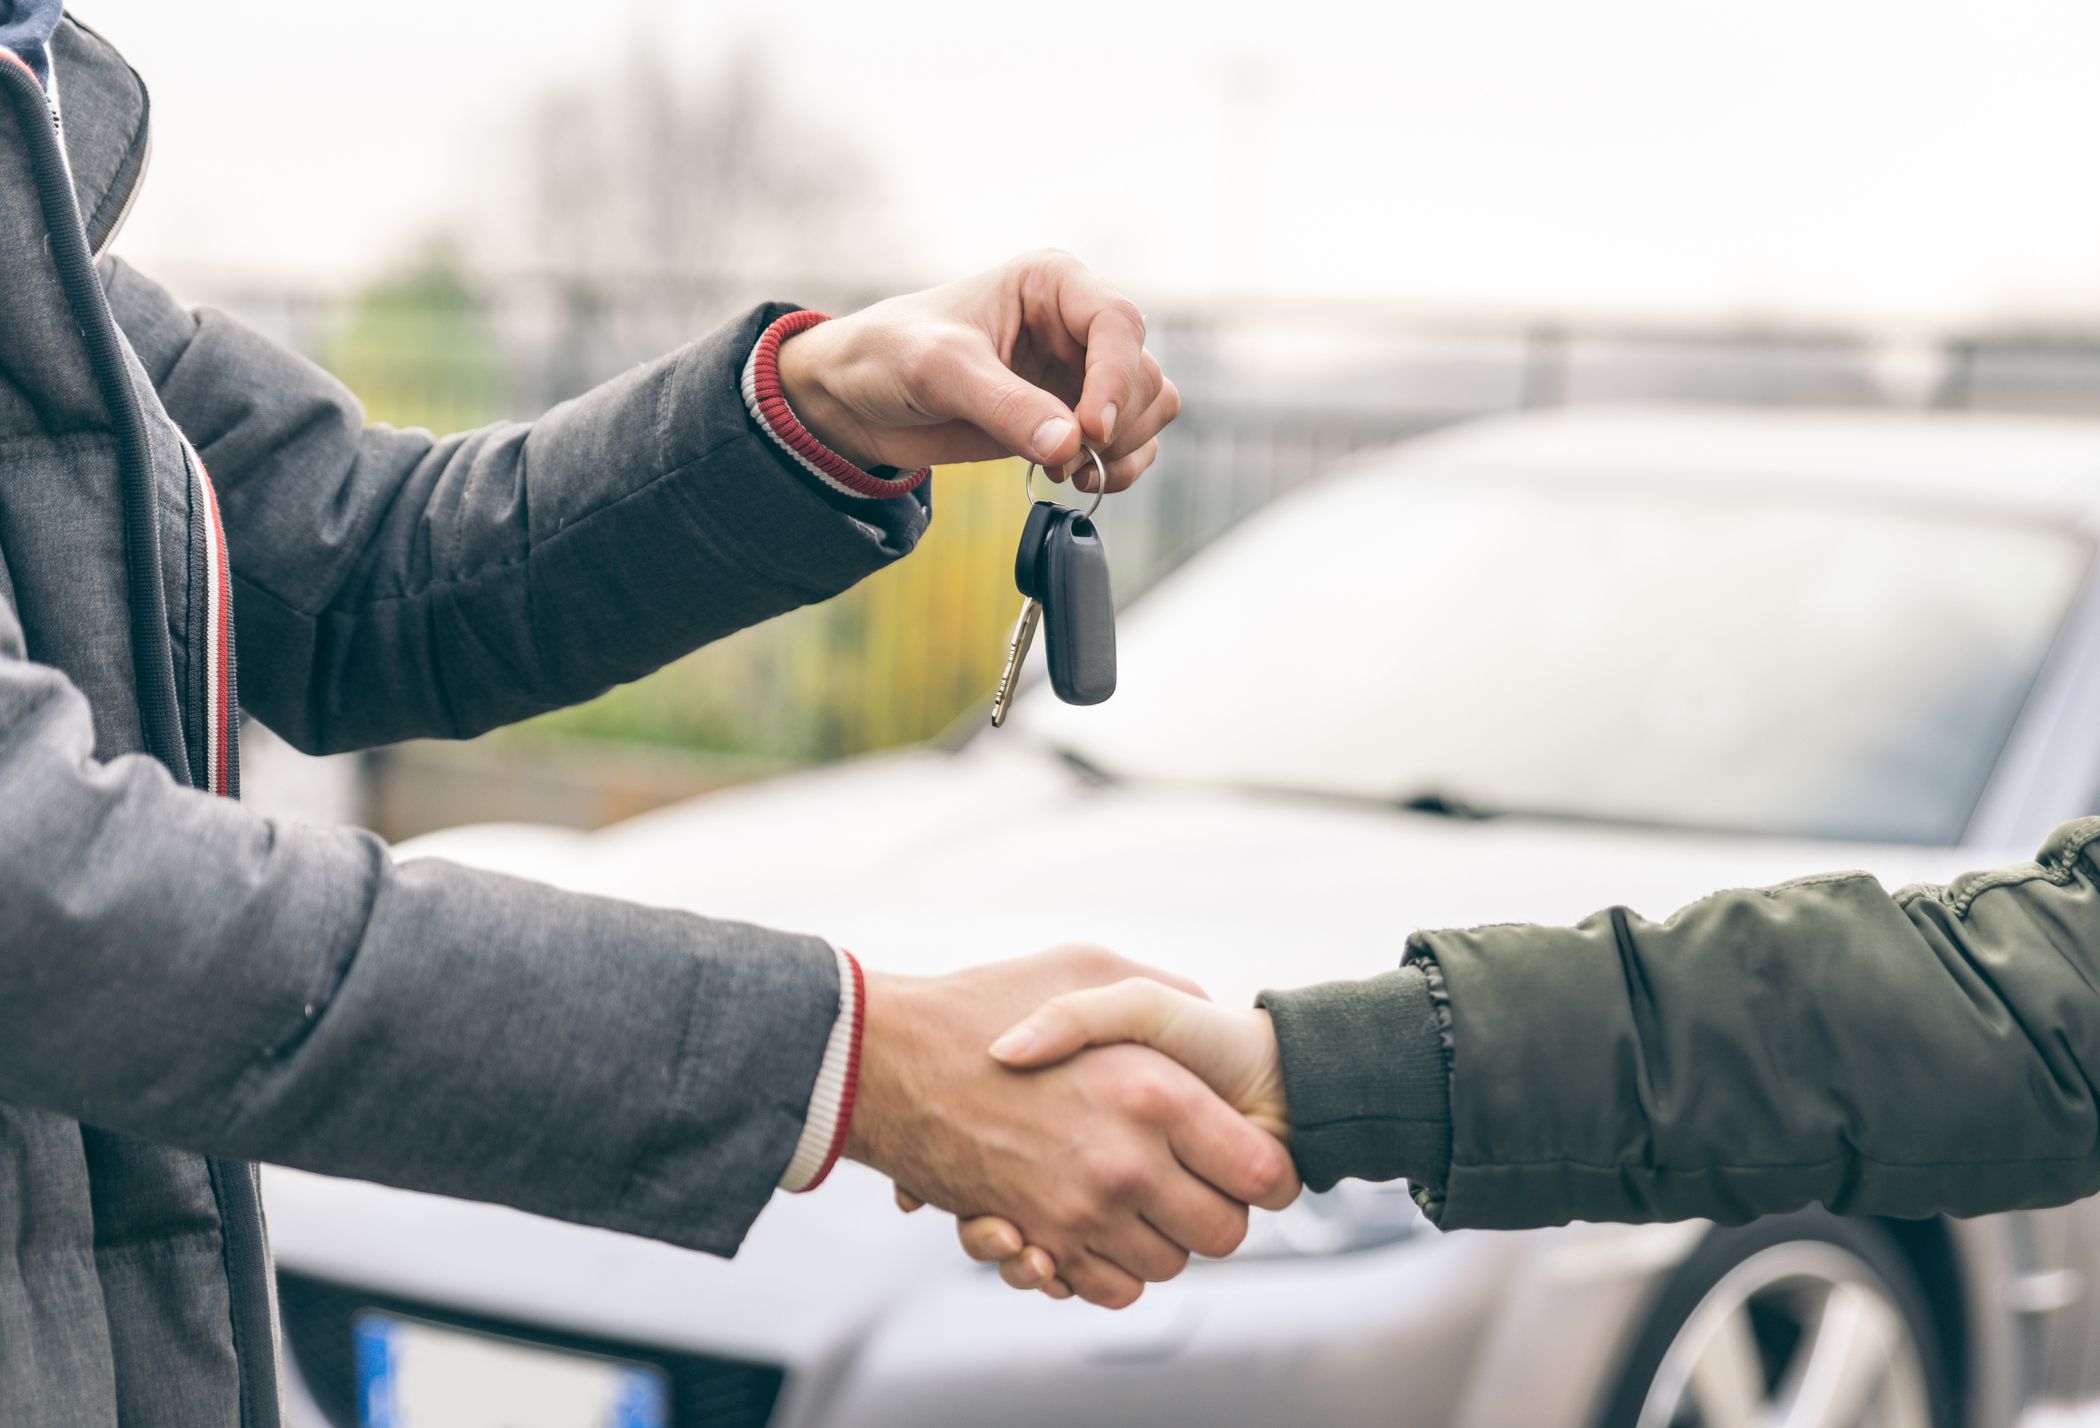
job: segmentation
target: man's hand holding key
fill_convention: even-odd
[[[1067,254],[1048,252],[1029,255],[977,276],[876,304],[860,312],[811,327],[781,344],[778,367],[783,392],[796,417],[823,443],[860,467],[908,468],[1015,456],[1038,463],[1056,479],[1077,469],[1082,486],[1092,486],[1093,462],[1081,455],[1082,440],[1100,454],[1109,491],[1128,487],[1156,458],[1158,434],[1180,413],[1180,395],[1146,348],[1143,313]]]
[[[852,316],[807,327],[782,342],[777,356],[781,395],[802,426],[838,455],[864,469],[920,467],[1017,455],[1061,481],[1068,474],[1097,498],[1130,485],[1156,459],[1159,433],[1180,413],[1180,395],[1146,348],[1143,313],[1066,254],[1045,251],[969,279],[879,303]],[[1035,503],[1016,558],[1016,582],[1027,601],[1011,639],[992,720],[1001,724],[1039,620],[1047,616],[1052,685],[1067,703],[1096,703],[1108,697],[1115,685],[1113,612],[1104,550],[1090,517],[1047,503]]]

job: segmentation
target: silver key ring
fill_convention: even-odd
[[[1081,519],[1090,519],[1099,508],[1107,493],[1105,466],[1098,452],[1090,446],[1083,445],[1082,449],[1094,464],[1097,474],[1097,487],[1093,495],[1093,502],[1081,514]],[[1024,474],[1024,491],[1031,506],[1038,500],[1033,489],[1033,476],[1039,468],[1038,463],[1030,462]]]

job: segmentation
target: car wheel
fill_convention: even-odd
[[[1813,1424],[1820,1428],[1955,1428],[1956,1414],[1937,1332],[1916,1277],[1887,1234],[1872,1223],[1810,1212],[1712,1232],[1666,1282],[1634,1346],[1603,1422],[1604,1428],[1744,1428],[1748,1425]]]

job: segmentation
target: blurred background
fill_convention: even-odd
[[[1525,406],[1658,397],[1749,402],[2085,410],[2100,402],[2100,189],[2082,177],[2100,103],[2085,66],[2100,41],[2100,11],[2073,3],[1707,5],[1635,0],[1583,6],[1504,0],[1457,6],[1316,3],[1273,9],[1078,2],[1045,12],[946,0],[713,4],[427,0],[397,22],[356,7],[105,2],[81,13],[116,39],[155,88],[155,166],[119,251],[190,301],[226,307],[328,364],[387,422],[446,430],[535,413],[765,297],[842,310],[1048,245],[1068,247],[1138,298],[1188,408],[1158,467],[1109,517],[1119,592],[1131,597],[1239,520],[1343,454],[1465,417]],[[997,671],[1013,602],[1006,571],[1021,504],[1013,472],[946,475],[934,532],[918,555],[841,600],[742,635],[598,703],[465,748],[415,748],[328,772],[258,762],[251,785],[264,800],[296,780],[299,798],[398,835],[493,815],[592,824],[719,783],[932,736],[982,701]]]
[[[1118,698],[1092,711],[1026,698],[1014,727],[975,742],[1012,619],[1021,471],[1003,462],[939,472],[934,528],[917,554],[838,599],[747,631],[592,704],[475,741],[315,762],[252,735],[250,801],[568,885],[827,931],[890,968],[929,971],[1078,934],[1196,974],[1220,993],[1379,970],[1410,926],[1577,917],[1618,899],[1656,915],[1709,890],[1858,865],[1896,884],[2027,856],[2051,822],[2099,807],[2100,599],[2090,559],[2100,518],[2099,7],[2068,0],[1206,4],[796,0],[423,0],[413,8],[104,0],[75,8],[123,49],[154,89],[154,169],[117,251],[191,302],[225,307],[332,368],[382,421],[446,431],[535,413],[766,298],[840,311],[1052,245],[1071,249],[1137,300],[1186,407],[1154,471],[1101,515],[1129,634]],[[1012,1295],[959,1259],[933,1215],[900,1222],[875,1177],[848,1165],[822,1195],[775,1205],[733,1264],[482,1208],[274,1171],[269,1181],[297,1424],[431,1428],[1144,1423],[1903,1428],[2084,1423],[2100,1386],[2100,1208],[1948,1221],[1434,1235],[1397,1189],[1351,1183],[1258,1224],[1248,1253],[1153,1290],[1130,1315],[1084,1315]],[[1088,850],[1085,877],[1043,895],[1042,854]],[[1435,445],[1438,432],[1510,413],[1527,419]],[[909,847],[872,871],[853,852]]]

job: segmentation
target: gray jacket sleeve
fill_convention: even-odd
[[[114,262],[105,266],[111,306],[169,412],[197,447],[220,492],[233,571],[243,705],[292,743],[311,752],[364,747],[414,736],[463,737],[582,699],[647,673],[714,638],[841,590],[913,548],[929,517],[924,493],[882,501],[828,502],[751,421],[738,390],[742,363],[765,323],[789,308],[771,304],[538,418],[446,437],[367,424],[357,400],[327,373],[212,310],[192,315],[136,271]]]
[[[1445,1227],[1519,1228],[1568,1222],[1708,1218],[1731,1223],[1820,1203],[1843,1214],[1964,1215],[2064,1204],[2100,1189],[2100,817],[2058,828],[2032,862],[1890,894],[1865,873],[1843,873],[1713,895],[1660,922],[1614,907],[1572,928],[1510,925],[1415,934],[1405,969],[1370,982],[1272,994],[1295,1148],[1309,1184],[1343,1175],[1406,1176]]]
[[[369,834],[271,823],[231,802],[179,786],[147,756],[97,761],[87,702],[59,672],[24,660],[20,624],[0,600],[0,1098],[184,1147],[486,1201],[730,1254],[789,1163],[838,1004],[836,958],[821,941],[573,894],[432,861],[396,865]]]

